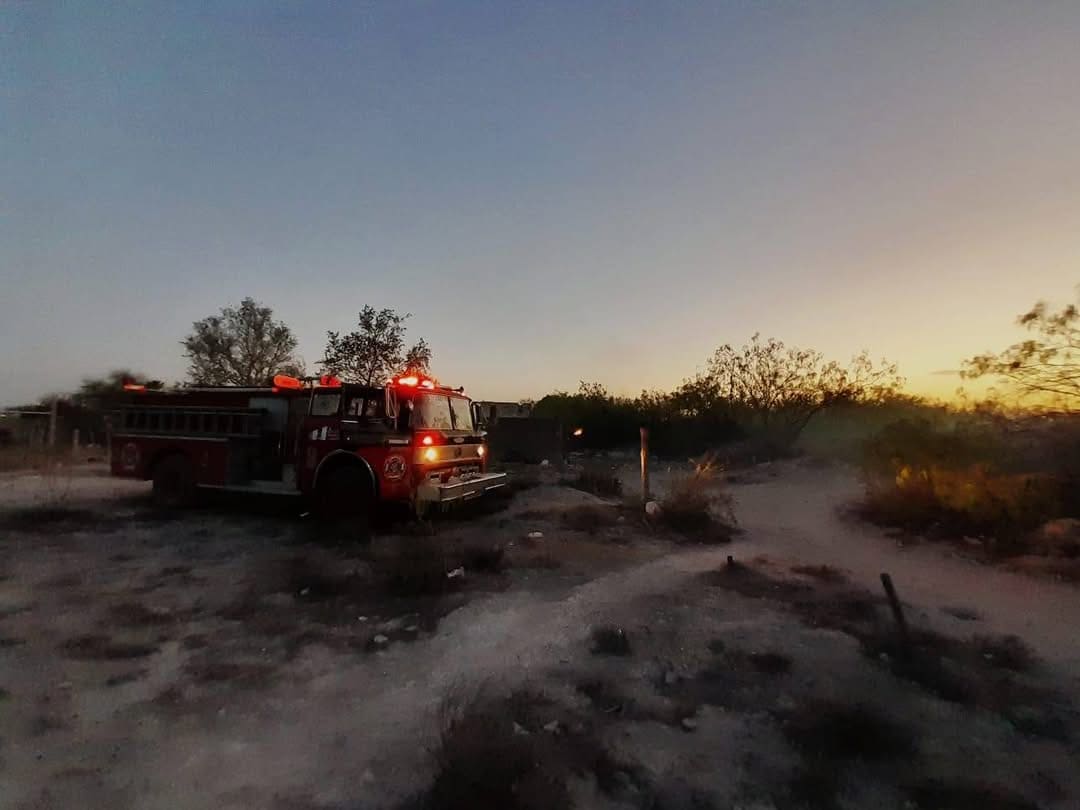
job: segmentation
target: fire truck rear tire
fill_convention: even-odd
[[[317,490],[318,513],[322,523],[336,534],[344,538],[366,541],[370,536],[370,520],[374,497],[368,476],[364,470],[352,465],[331,469],[319,483]]]
[[[196,487],[193,467],[190,461],[185,455],[177,453],[165,458],[155,465],[153,475],[153,499],[157,506],[167,508],[179,508],[190,505],[194,500]]]

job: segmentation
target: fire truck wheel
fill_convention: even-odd
[[[345,466],[330,471],[319,484],[317,493],[319,514],[323,523],[337,535],[363,541],[369,539],[371,510],[373,495],[368,477],[364,471],[354,466]]]
[[[153,477],[153,497],[156,505],[167,508],[177,508],[189,505],[194,500],[195,490],[194,472],[190,461],[185,455],[175,454],[164,459],[155,466]]]

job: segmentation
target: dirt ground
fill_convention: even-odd
[[[890,536],[844,515],[859,486],[846,468],[798,462],[756,467],[730,485],[742,533],[728,546],[682,544],[593,496],[560,485],[554,472],[485,513],[424,526],[389,525],[370,546],[341,546],[319,536],[297,505],[214,500],[191,512],[163,515],[149,508],[145,484],[113,480],[97,467],[66,475],[0,477],[0,808],[393,808],[429,804],[446,707],[480,691],[498,701],[528,693],[530,710],[514,717],[514,735],[545,742],[565,760],[567,804],[606,808],[1080,808],[1080,588],[976,564],[955,551]],[[402,547],[431,548],[449,549],[445,571],[467,562],[440,594],[418,595],[394,587],[386,563]],[[877,577],[890,572],[911,625],[907,645],[899,642]],[[476,549],[506,547],[502,570],[488,570]],[[661,492],[671,474],[660,468],[653,479]]]

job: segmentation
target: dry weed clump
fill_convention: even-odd
[[[721,470],[713,457],[707,456],[696,464],[693,472],[674,481],[660,504],[659,518],[661,523],[690,541],[707,543],[728,542],[734,534],[737,526],[731,497],[721,489],[720,475]]]

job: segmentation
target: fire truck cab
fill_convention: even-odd
[[[305,381],[279,375],[270,387],[195,387],[166,392],[132,390],[117,415],[111,440],[111,470],[114,475],[152,480],[156,500],[165,505],[178,505],[190,499],[198,487],[306,497],[320,514],[342,517],[366,515],[379,503],[404,503],[421,515],[431,508],[476,497],[505,484],[506,474],[487,472],[487,446],[470,401],[460,389],[450,389],[418,375],[398,377],[381,387],[344,384],[329,376]]]

